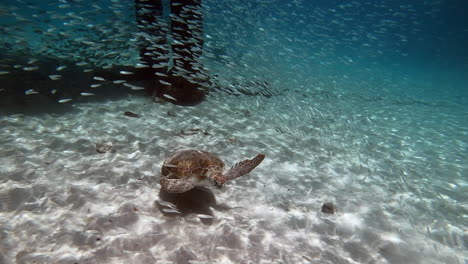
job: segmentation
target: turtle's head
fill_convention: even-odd
[[[226,180],[221,173],[217,172],[213,173],[212,173],[209,178],[211,179],[214,185],[215,186],[219,188],[223,187]]]

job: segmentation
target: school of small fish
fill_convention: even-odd
[[[180,15],[170,14],[151,23],[136,21],[134,9],[140,16],[151,12],[143,0],[137,9],[133,1],[103,0],[90,2],[83,0],[64,0],[41,2],[36,1],[14,0],[0,3],[0,49],[4,55],[0,61],[0,78],[22,71],[29,74],[43,74],[57,83],[71,80],[73,72],[80,71],[93,81],[79,92],[79,96],[92,96],[99,93],[99,88],[111,85],[123,85],[134,92],[146,89],[129,81],[139,69],[154,69],[155,85],[162,85],[171,90],[170,76],[181,76],[191,83],[198,83],[209,78],[208,73],[224,87],[218,90],[232,94],[249,94],[249,89],[256,89],[244,83],[267,81],[282,86],[297,86],[296,81],[307,77],[310,63],[321,66],[325,71],[338,63],[346,67],[390,53],[402,57],[408,55],[404,48],[409,39],[419,36],[422,18],[436,16],[440,10],[440,2],[428,3],[428,12],[418,12],[418,7],[411,3],[395,6],[385,2],[359,1],[350,1],[331,6],[310,8],[305,0],[282,1],[276,0],[254,0],[246,1],[228,0],[224,1],[204,0],[201,8],[183,6]],[[49,94],[57,95],[57,102],[64,103],[73,101],[62,87],[53,92],[28,88],[23,89],[24,95]],[[112,79],[94,74],[100,70],[113,69],[118,65],[128,67],[118,71],[121,78]],[[48,58],[60,63],[46,67],[42,62]],[[181,33],[188,29],[195,33],[187,40]],[[171,94],[161,94],[170,101],[177,101]],[[299,77],[283,80],[281,74]],[[292,68],[283,69],[280,65],[296,65]],[[172,3],[173,7],[180,7],[181,3]],[[392,42],[384,41],[388,37],[394,38]],[[140,55],[142,45],[147,47]],[[338,50],[347,50],[341,56]],[[374,10],[370,14],[364,10]]]

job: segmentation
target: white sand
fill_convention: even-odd
[[[433,161],[429,160],[423,149],[430,152],[437,148],[428,145],[424,138],[438,130],[414,130],[406,121],[416,122],[418,115],[432,110],[419,105],[409,106],[385,105],[379,102],[360,104],[353,99],[317,97],[306,99],[295,98],[280,98],[230,97],[226,101],[216,94],[200,105],[188,108],[150,102],[149,98],[134,96],[116,101],[75,104],[72,111],[63,114],[11,115],[0,117],[0,156],[0,263],[458,263],[467,258],[462,239],[466,239],[466,215],[459,217],[457,213],[467,209],[461,197],[455,198],[450,188],[467,188],[467,184],[454,177],[453,182],[439,183],[447,190],[445,195],[434,188],[435,184],[417,177],[427,172],[461,164],[446,150],[454,147],[442,137]],[[158,181],[161,163],[170,152],[180,148],[194,148],[217,153],[229,166],[242,159],[254,157],[259,152],[266,153],[267,159],[249,175],[231,182],[222,189],[201,188],[184,195],[161,196]],[[116,153],[96,153],[95,143],[108,140],[114,144]],[[334,201],[339,212],[330,216],[319,212],[325,201]],[[190,128],[209,132],[185,136],[175,135]],[[140,114],[142,118],[133,118],[122,115],[126,110]],[[165,204],[162,199],[178,204],[174,209]],[[176,113],[176,117],[168,115],[168,110]],[[441,164],[444,159],[453,163]],[[396,127],[397,120],[403,125]]]

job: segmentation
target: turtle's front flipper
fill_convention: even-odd
[[[161,179],[160,180],[160,184],[163,190],[170,193],[182,193],[188,191],[192,189],[197,185],[194,181],[177,179],[171,179],[163,178]]]
[[[240,162],[237,163],[233,166],[223,175],[226,180],[230,180],[235,179],[250,172],[251,171],[261,163],[265,157],[265,155],[263,154],[258,154],[257,156],[250,160],[244,160]]]

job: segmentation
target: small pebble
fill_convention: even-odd
[[[321,212],[330,214],[334,214],[336,211],[336,205],[335,207],[334,203],[330,202],[325,202],[322,206]]]
[[[99,153],[114,152],[116,151],[112,143],[113,142],[100,142],[96,143],[96,151]]]
[[[123,114],[126,116],[136,118],[140,118],[140,115],[137,114],[129,111],[127,111]]]

